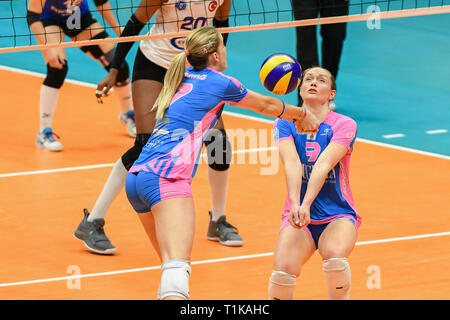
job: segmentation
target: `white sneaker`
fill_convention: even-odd
[[[40,131],[39,131],[37,136],[36,145],[37,147],[46,151],[59,151],[63,150],[63,147],[61,143],[55,140],[53,136],[55,136],[59,139],[60,137],[53,132],[51,127],[47,127]]]
[[[329,107],[331,111],[335,111],[336,109],[336,105],[334,101],[335,100],[331,100],[330,102],[329,100]]]
[[[122,111],[119,116],[119,121],[125,125],[126,126],[128,135],[132,137],[136,137],[136,127],[135,123],[134,110],[129,110],[128,112],[124,112]]]

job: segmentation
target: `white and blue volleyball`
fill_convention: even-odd
[[[264,87],[273,94],[282,95],[289,93],[296,89],[300,84],[302,75],[302,71],[300,65],[296,59],[290,55],[283,53],[276,53],[278,54],[273,54],[266,58],[262,64],[260,71],[260,79]]]

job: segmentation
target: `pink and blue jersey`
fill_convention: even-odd
[[[312,169],[318,158],[325,148],[332,142],[345,146],[348,150],[347,154],[341,160],[329,173],[322,188],[311,206],[310,212],[311,224],[324,224],[341,217],[349,217],[358,227],[361,222],[361,218],[356,211],[349,182],[349,172],[350,158],[357,131],[357,126],[355,121],[348,117],[331,111],[323,122],[320,124],[318,132],[314,134],[302,134],[298,133],[294,122],[278,119],[274,124],[274,132],[275,140],[278,142],[288,139],[294,142],[301,162],[303,166],[303,173],[300,200],[300,205],[305,195],[309,179]],[[285,204],[284,211],[288,213],[290,209],[290,202],[288,197]]]
[[[206,68],[198,71],[191,67],[186,70],[184,79],[172,100],[162,119],[158,119],[152,134],[137,160],[129,171],[130,173],[144,171],[153,173],[163,178],[172,179],[185,179],[190,180],[194,177],[203,142],[209,131],[213,127],[223,111],[224,103],[232,105],[239,103],[247,96],[247,90],[240,82],[233,78],[225,75],[210,68]]]
[[[46,0],[44,7],[40,16],[40,20],[47,19],[52,19],[64,22],[72,15],[78,11],[81,17],[82,16],[89,11],[87,0]]]

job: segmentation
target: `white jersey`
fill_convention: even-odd
[[[164,4],[155,13],[155,21],[148,34],[150,35],[168,33],[191,30],[205,26],[210,25],[214,17],[217,10],[222,4],[224,0],[170,0]],[[173,58],[184,49],[185,36],[176,38],[170,38],[143,40],[140,43],[140,49],[147,59],[160,66],[168,69]]]

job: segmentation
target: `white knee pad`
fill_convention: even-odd
[[[327,282],[329,295],[330,299],[348,299],[350,290],[351,280],[351,273],[349,264],[347,258],[330,258],[330,259],[323,261],[323,269],[326,282]]]
[[[161,279],[158,291],[158,299],[163,299],[168,296],[177,296],[185,299],[189,299],[189,277],[191,272],[191,268],[188,262],[184,260],[170,260],[170,261],[163,263],[161,267],[162,271]]]
[[[293,299],[293,294],[296,283],[296,276],[287,273],[282,271],[278,271],[274,270],[271,275],[269,286],[269,299],[274,300],[282,300]]]

